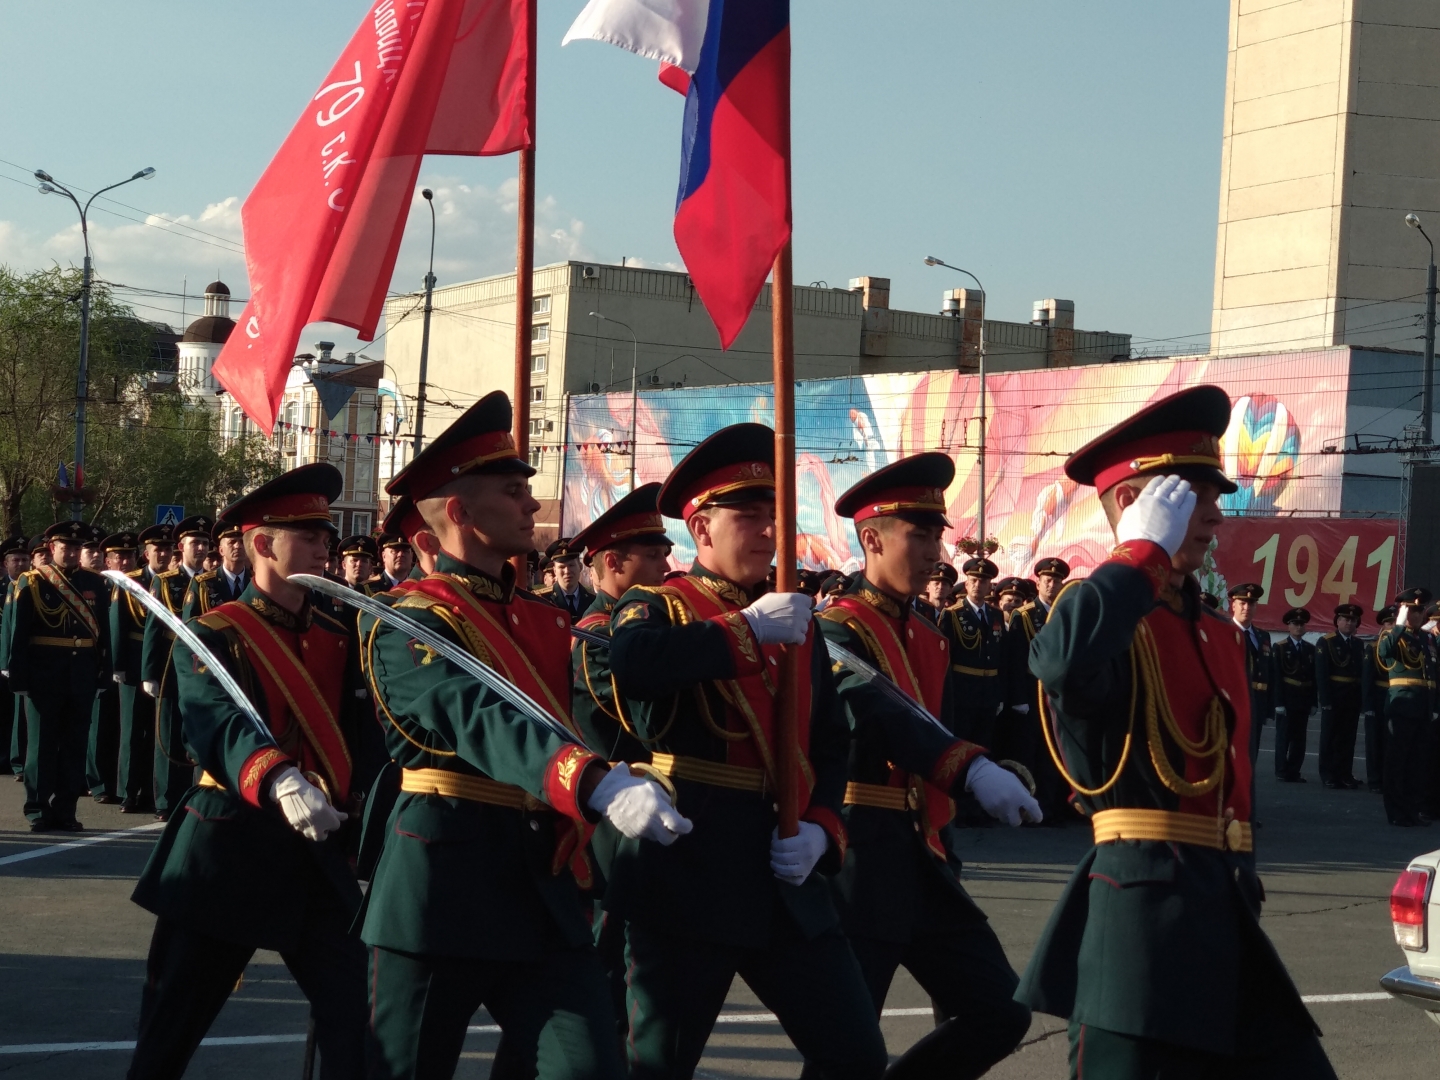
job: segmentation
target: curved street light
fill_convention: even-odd
[[[83,512],[83,503],[80,496],[85,450],[86,403],[88,396],[88,332],[92,270],[92,260],[88,242],[88,212],[95,199],[105,192],[136,180],[148,179],[156,173],[154,167],[146,167],[126,179],[95,191],[83,205],[71,190],[42,169],[36,169],[33,175],[40,181],[38,190],[43,194],[59,194],[69,198],[79,212],[84,252],[81,298],[80,354],[76,397],[75,476],[72,481],[73,497],[71,503],[72,520],[80,520]]]
[[[427,398],[426,389],[428,366],[428,350],[432,309],[433,289],[436,283],[436,278],[433,272],[433,261],[436,231],[436,220],[433,202],[433,191],[427,187],[420,192],[429,207],[432,223],[428,269],[424,280],[425,296],[418,378],[419,378],[414,434],[413,456],[418,456],[422,449],[424,416]]]
[[[946,262],[934,256],[926,256],[923,262],[928,266],[940,266],[964,275],[974,280],[981,294],[982,303],[979,344],[979,431],[977,457],[979,488],[977,520],[977,528],[980,558],[985,558],[986,533],[985,529],[986,509],[986,443],[987,409],[984,298],[986,294],[983,284],[974,273]]]

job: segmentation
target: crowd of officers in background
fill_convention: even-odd
[[[16,536],[0,543],[4,574],[3,613],[0,618],[0,746],[16,781],[28,784],[25,811],[33,831],[79,831],[76,806],[82,796],[164,821],[193,778],[194,766],[178,746],[170,638],[142,606],[97,576],[105,569],[128,573],[186,620],[240,595],[248,578],[239,532],[196,515],[178,523],[112,533],[80,522],[59,522],[31,540]],[[1265,591],[1258,583],[1231,587],[1225,602],[1207,592],[1203,600],[1217,610],[1226,604],[1245,638],[1251,671],[1252,759],[1258,759],[1262,726],[1274,724],[1273,774],[1278,782],[1306,784],[1306,756],[1316,757],[1318,780],[1325,788],[1383,793],[1387,820],[1398,827],[1426,826],[1440,816],[1440,701],[1435,694],[1440,610],[1427,589],[1408,589],[1377,614],[1378,632],[1362,636],[1364,613],[1358,604],[1337,605],[1328,632],[1311,631],[1312,612],[1299,606],[1284,613],[1285,636],[1258,629],[1252,619]],[[1064,560],[1051,557],[1035,562],[1031,577],[1002,576],[989,558],[972,557],[959,567],[940,562],[915,610],[940,628],[950,644],[958,737],[986,747],[1033,786],[1049,827],[1079,820],[1042,735],[1038,686],[1027,665],[1028,649],[1072,571]],[[346,537],[333,545],[329,576],[370,594],[383,592],[423,570],[403,536],[381,533]],[[594,601],[576,551],[562,538],[529,558],[534,591],[580,620]],[[61,568],[82,594],[97,593],[105,600],[94,646],[41,569]],[[801,571],[800,588],[822,607],[852,584],[840,571]],[[974,827],[994,824],[978,807],[960,807],[962,819]],[[1312,721],[1318,711],[1317,747],[1311,740]],[[1355,775],[1357,759],[1365,761],[1364,781]],[[1402,606],[1408,623],[1395,624]]]

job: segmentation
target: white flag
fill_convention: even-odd
[[[562,45],[581,39],[592,39],[607,42],[642,56],[674,65],[693,75],[698,67],[708,16],[709,0],[590,0],[565,35]]]

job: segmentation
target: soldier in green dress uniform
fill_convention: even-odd
[[[553,583],[536,590],[535,594],[570,612],[572,622],[578,621],[594,601],[596,595],[583,585],[580,579],[580,549],[571,538],[560,538],[547,546],[545,566],[553,573]]]
[[[374,538],[367,535],[353,535],[343,539],[340,544],[340,574],[343,581],[352,588],[368,595],[373,591],[370,582],[373,577],[378,559],[378,551]]]
[[[121,813],[154,813],[155,701],[150,694],[142,690],[142,660],[148,614],[142,603],[117,588],[112,588],[110,629],[120,708],[121,731],[117,789],[122,796]],[[153,591],[155,579],[166,570],[174,542],[172,525],[160,524],[143,529],[138,536],[143,564],[128,574],[149,591]]]
[[[824,873],[840,870],[847,836],[841,816],[849,742],[823,641],[814,630],[810,599],[802,594],[765,592],[765,582],[776,550],[772,430],[760,424],[741,424],[722,429],[693,449],[668,477],[658,500],[662,514],[685,520],[698,554],[690,572],[657,588],[633,588],[622,597],[612,619],[611,665],[626,714],[652,754],[652,766],[669,776],[679,793],[678,804],[695,822],[694,832],[670,848],[622,841],[606,891],[606,916],[626,921],[631,1080],[668,1080],[692,1075],[734,977],[739,974],[779,1020],[798,1050],[834,1080],[874,1080],[886,1067],[885,1049],[864,977],[843,934]],[[776,685],[781,645],[793,650],[797,673],[799,834],[779,838],[776,802]]]
[[[999,569],[988,558],[970,558],[960,567],[964,578],[964,593],[943,613],[939,625],[950,641],[952,680],[955,684],[955,735],[985,747],[994,745],[997,721],[1004,706],[1005,686],[1001,671],[1004,621],[1001,611],[990,601],[990,591]]]
[[[996,749],[999,756],[1016,760],[1025,766],[1036,784],[1036,795],[1048,824],[1057,826],[1075,818],[1067,803],[1069,792],[1045,748],[1037,710],[1038,682],[1028,668],[1028,655],[1031,642],[1045,623],[1054,602],[1070,573],[1069,563],[1057,557],[1045,557],[1035,563],[1036,597],[1023,602],[1011,613],[1005,635],[1003,669],[1007,689],[1006,700],[1010,715],[1007,722],[1008,744]]]
[[[89,728],[95,699],[112,681],[108,613],[108,587],[99,575],[79,568],[80,547],[90,528],[78,521],[58,522],[45,531],[52,561],[22,575],[16,585],[7,663],[12,692],[23,698],[27,728],[25,813],[32,831],[62,830],[79,831],[84,827],[76,818],[77,799],[86,791],[85,766]]]
[[[1013,999],[1018,979],[986,917],[964,890],[950,840],[955,793],[973,792],[990,814],[1013,825],[1042,818],[1040,808],[1017,777],[986,758],[980,748],[918,718],[843,667],[836,671],[838,692],[852,737],[843,813],[850,844],[832,886],[845,930],[863,973],[878,1017],[897,969],[904,965],[935,1003],[938,1027],[888,1068],[887,1080],[966,1080],[980,1076],[1017,1046],[1029,1028],[1030,1010]],[[866,566],[818,618],[824,636],[870,662],[948,728],[953,702],[947,637],[910,609],[940,552],[945,491],[954,478],[954,461],[945,453],[925,453],[897,461],[863,479],[835,502],[836,515],[852,518]]]
[[[1383,776],[1386,740],[1386,705],[1388,697],[1388,675],[1378,661],[1378,638],[1394,626],[1397,610],[1394,605],[1387,605],[1377,613],[1378,637],[1365,643],[1364,664],[1362,671],[1362,701],[1365,729],[1367,788],[1372,793],[1383,794]]]
[[[1315,683],[1315,647],[1303,637],[1311,617],[1307,608],[1292,608],[1282,617],[1288,633],[1286,639],[1272,649],[1275,710],[1275,775],[1284,782],[1307,782],[1302,773],[1305,757],[1309,717],[1317,702]]]
[[[1257,762],[1262,729],[1265,722],[1273,716],[1275,690],[1274,686],[1275,676],[1271,637],[1269,633],[1253,625],[1254,608],[1266,594],[1264,588],[1256,583],[1239,583],[1228,590],[1229,607],[1234,624],[1241,630],[1246,653],[1250,685],[1250,696],[1252,724],[1250,731],[1250,755],[1253,768]]]
[[[218,565],[195,575],[187,592],[184,615],[187,620],[202,615],[221,604],[238,598],[249,584],[248,563],[243,546],[243,533],[238,524],[221,519],[217,521],[212,531],[212,542],[210,553],[219,557]]]
[[[19,737],[24,725],[23,719],[17,716],[18,702],[10,689],[8,677],[0,676],[0,770],[23,782],[23,747],[17,755],[19,761],[18,765],[12,765],[11,743]],[[15,536],[0,542],[0,557],[3,561],[3,574],[0,578],[0,617],[0,648],[3,648],[5,619],[4,613],[13,595],[15,583],[28,565],[25,537]],[[2,656],[0,656],[0,669],[7,667]]]
[[[14,698],[13,725],[9,746],[11,770],[16,780],[22,783],[28,742],[24,700],[12,694]],[[16,595],[19,577],[18,573],[12,580],[7,590],[7,602],[0,616],[0,671],[8,670],[9,651],[13,640],[13,607],[11,603]],[[20,566],[21,572],[48,564],[49,560],[48,544],[43,534],[37,534],[26,543],[22,552],[24,559]]]
[[[1423,632],[1424,610],[1433,597],[1427,588],[1410,588],[1396,595],[1397,618],[1394,626],[1380,634],[1376,644],[1376,659],[1388,682],[1385,709],[1386,729],[1384,771],[1384,799],[1387,818],[1392,825],[1407,826],[1430,823],[1422,809],[1427,779],[1426,759],[1423,751],[1434,708],[1436,676],[1436,660],[1433,636]]]
[[[316,462],[285,473],[225,508],[222,519],[242,529],[255,576],[238,599],[218,605],[187,624],[237,681],[265,723],[262,730],[250,720],[183,640],[173,644],[176,733],[202,769],[198,783],[182,795],[133,893],[134,902],[157,916],[149,954],[130,1080],[178,1079],[257,948],[277,950],[310,1004],[323,1079],[357,1077],[364,1072],[366,1002],[364,949],[349,931],[362,897],[349,864],[356,830],[343,824],[358,811],[383,757],[382,742],[362,680],[353,622],[331,619],[289,575],[323,571],[332,526],[328,507],[344,486],[340,473],[330,464]]]
[[[188,757],[179,729],[172,655],[174,636],[157,618],[149,617],[146,622],[140,669],[142,688],[155,699],[154,802],[157,819],[164,820],[173,812],[181,797],[194,781],[195,763]],[[162,600],[172,613],[182,616],[193,577],[202,571],[203,558],[210,545],[213,520],[196,514],[175,525],[173,536],[180,558],[180,565],[157,574],[151,585],[151,594]]]
[[[950,563],[938,560],[935,567],[927,578],[926,590],[914,601],[915,610],[933,624],[938,624],[945,609],[951,601],[954,588],[958,582],[958,573]]]
[[[1031,647],[1030,666],[1043,686],[1049,742],[1091,822],[1096,844],[1079,863],[1033,953],[1016,996],[1034,1009],[1069,1019],[1071,1076],[1087,1079],[1179,1077],[1232,1080],[1334,1077],[1313,1021],[1258,920],[1263,892],[1256,872],[1250,823],[1249,698],[1245,648],[1238,627],[1202,604],[1194,577],[1224,520],[1218,498],[1236,487],[1221,471],[1219,440],[1230,422],[1230,400],[1219,387],[1201,386],[1164,398],[1070,456],[1064,468],[1070,480],[1095,487],[1119,543],[1087,579],[1066,586]]]
[[[367,669],[392,756],[401,768],[400,793],[386,819],[371,815],[365,832],[383,831],[383,844],[365,901],[361,936],[370,950],[372,1078],[452,1076],[471,1016],[483,1004],[501,1027],[509,1062],[520,1075],[581,1080],[616,1080],[624,1074],[609,995],[575,876],[590,877],[584,851],[592,824],[606,816],[623,835],[669,844],[689,828],[658,784],[607,763],[577,740],[546,728],[434,649],[365,614],[359,621]],[[532,549],[536,503],[528,490],[533,469],[514,450],[510,401],[499,391],[484,397],[430,443],[389,485],[389,494],[409,496],[441,545],[435,572],[380,596],[381,601],[438,632],[524,691],[571,731],[569,621],[563,612],[516,589],[511,559]]]
[[[113,682],[95,699],[87,756],[87,777],[90,793],[98,804],[122,804],[124,790],[120,782],[119,760],[121,748],[120,688]],[[134,531],[122,531],[102,537],[99,543],[104,569],[128,574],[136,568],[138,537]],[[113,663],[118,663],[121,648],[113,626],[115,597],[111,586],[109,603],[111,608],[109,628]]]
[[[1319,771],[1324,785],[1331,788],[1358,789],[1362,784],[1353,774],[1354,754],[1362,703],[1361,680],[1365,647],[1355,634],[1364,613],[1358,604],[1341,604],[1334,609],[1334,632],[1325,635],[1317,645],[1315,675],[1320,717]]]

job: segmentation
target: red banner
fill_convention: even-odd
[[[1256,610],[1255,623],[1264,629],[1283,630],[1282,615],[1293,607],[1306,607],[1313,615],[1311,629],[1325,630],[1331,622],[1335,605],[1357,603],[1366,613],[1360,632],[1375,632],[1374,613],[1391,602],[1398,587],[1397,578],[1401,562],[1397,520],[1284,517],[1235,517],[1227,519],[1213,557],[1213,571],[1205,577],[1206,588],[1223,598],[1228,587],[1247,582],[1258,582],[1266,591]]]

